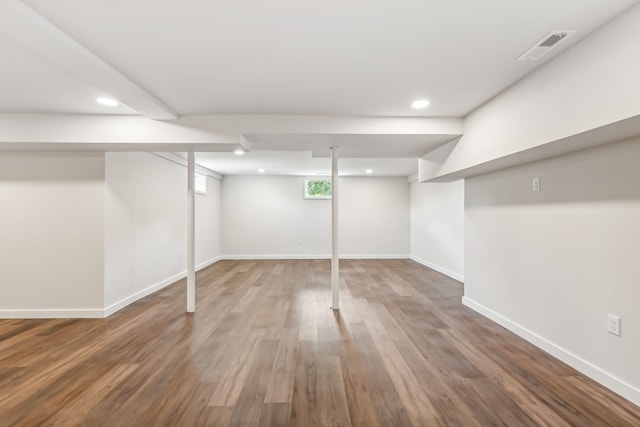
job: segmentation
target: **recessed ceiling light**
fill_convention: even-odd
[[[237,155],[243,155],[245,153],[244,150],[240,149],[237,149],[233,152]]]
[[[261,169],[263,168],[259,169],[258,170],[259,173],[264,173],[265,171],[265,169]]]
[[[116,106],[119,104],[117,100],[110,98],[102,97],[95,98],[97,103],[107,106]]]
[[[424,100],[418,100],[414,102],[411,104],[412,108],[417,109],[421,109],[425,108],[430,105],[430,102],[427,100],[422,99]]]
[[[367,169],[366,168],[365,173],[370,174],[373,172],[372,169]]]

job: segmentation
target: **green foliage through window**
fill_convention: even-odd
[[[331,181],[325,179],[319,180],[315,180],[309,179],[304,182],[306,187],[305,192],[305,198],[331,198],[332,192]]]

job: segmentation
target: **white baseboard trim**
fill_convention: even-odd
[[[174,283],[179,280],[183,279],[188,274],[184,271],[180,273],[170,277],[149,287],[135,293],[105,308],[103,317],[107,317],[127,306]],[[196,271],[200,270],[209,266],[222,259],[223,257],[219,256],[196,265]]]
[[[0,309],[0,319],[43,319],[66,318],[105,318],[127,306],[185,277],[186,277],[186,270],[155,284],[117,302],[103,309],[26,309],[20,310],[4,309]],[[223,258],[219,256],[197,265],[195,270],[200,270],[209,266]]]
[[[340,255],[340,259],[409,259],[409,254],[343,254],[345,255]]]
[[[196,271],[198,271],[216,263],[217,262],[223,259],[223,257],[222,256],[218,256],[211,259],[197,265],[196,266]],[[186,273],[185,271],[185,276],[183,277],[186,277]]]
[[[44,319],[67,318],[104,318],[103,309],[52,309],[42,310],[36,309],[14,310],[0,309],[0,319]]]
[[[301,259],[331,259],[331,255],[327,254],[296,254],[294,255],[224,255],[221,259],[228,260],[262,260]],[[339,258],[342,259],[409,259],[409,255],[403,254],[340,254]]]
[[[186,273],[180,273],[137,292],[109,306],[104,309],[104,317],[107,317],[129,305],[153,293],[158,291],[171,284],[185,277]]]
[[[532,331],[525,328],[520,325],[467,297],[462,296],[462,301],[463,304],[493,321],[538,347],[594,380],[635,404],[640,406],[640,390],[576,355],[539,335]]]
[[[332,257],[330,255],[322,254],[297,254],[293,255],[223,255],[222,258],[224,260],[270,260],[293,259],[329,259]]]
[[[416,262],[439,272],[443,274],[461,282],[464,282],[464,275],[455,272],[441,266],[412,255],[410,259]]]

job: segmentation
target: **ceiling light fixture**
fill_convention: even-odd
[[[260,173],[264,173],[265,171],[265,169],[261,169],[263,168],[256,170]]]
[[[430,105],[430,102],[427,100],[421,99],[423,100],[419,100],[415,101],[411,104],[412,108],[417,109],[421,109],[425,108]]]
[[[240,149],[237,149],[233,152],[237,155],[243,155],[245,153],[244,150]]]
[[[96,102],[102,105],[109,106],[113,107],[118,105],[120,103],[116,100],[111,98],[102,97],[98,97],[97,99],[96,97]]]
[[[373,172],[372,169],[367,169],[366,168],[365,173],[370,174]]]

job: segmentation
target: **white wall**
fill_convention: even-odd
[[[225,176],[222,185],[222,251],[225,257],[312,256],[327,255],[330,251],[330,200],[304,200],[303,195],[303,178],[283,176]],[[298,239],[302,239],[302,244],[298,245]]]
[[[187,179],[185,167],[149,153],[106,153],[105,252],[105,306],[108,314],[171,283],[184,276],[186,265],[186,191]],[[196,194],[196,264],[213,262],[220,254],[219,232],[220,226],[219,206],[220,186],[219,181],[208,177],[209,190],[207,195]]]
[[[640,309],[640,267],[638,247],[640,240],[640,138],[628,142],[611,144],[543,161],[467,179],[465,199],[465,303],[521,335],[640,405]],[[622,337],[616,337],[606,332],[607,312],[622,317]],[[540,176],[542,191],[532,192],[531,179]]]
[[[340,253],[352,257],[399,257],[408,258],[410,253],[409,240],[410,229],[409,216],[409,186],[406,177],[342,177],[339,182],[340,212],[339,226],[340,236]]]
[[[222,246],[225,257],[237,258],[266,257],[326,257],[330,256],[331,200],[307,200],[303,198],[304,178],[287,176],[226,176],[222,186]],[[405,177],[342,177],[340,181],[340,254],[346,257],[409,257],[409,203],[408,184]]]
[[[414,182],[410,184],[410,211],[411,231],[410,242],[412,259],[458,280],[464,281],[464,181],[460,180],[450,183],[422,183]]]
[[[221,250],[221,180],[207,175],[207,194],[195,194],[196,214],[195,222],[196,244],[195,252],[196,256],[196,267],[199,269],[219,259],[222,253]]]
[[[101,317],[103,304],[103,235],[104,155],[96,153],[0,153],[0,317]]]

